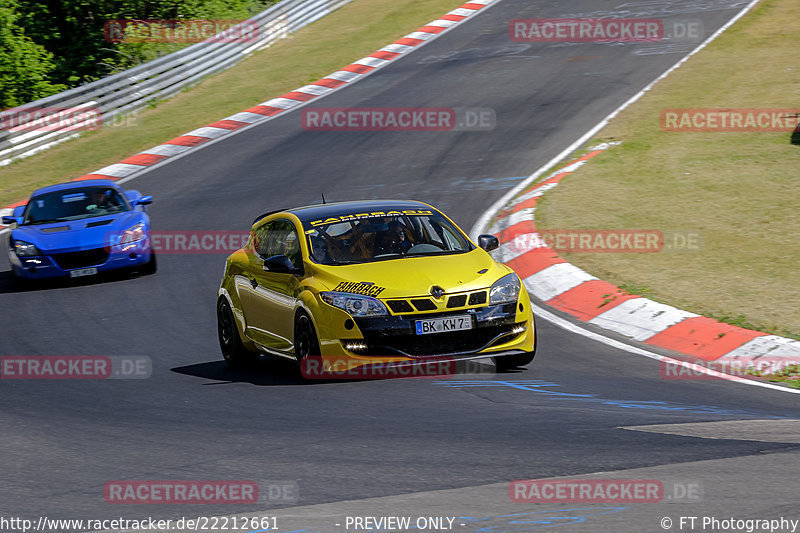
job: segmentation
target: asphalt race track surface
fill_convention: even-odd
[[[506,489],[510,480],[616,472],[611,478],[688,478],[704,486],[704,500],[693,505],[689,512],[749,513],[752,518],[798,517],[796,506],[775,504],[797,493],[797,442],[763,439],[763,431],[750,431],[748,439],[712,438],[618,429],[622,426],[798,418],[798,396],[726,382],[664,380],[656,361],[629,354],[538,320],[539,350],[532,366],[518,373],[494,374],[491,364],[456,378],[301,383],[287,362],[268,360],[249,373],[227,369],[219,353],[214,310],[225,254],[161,254],[157,275],[48,286],[14,293],[7,273],[0,273],[0,308],[4,309],[0,354],[148,356],[153,360],[152,378],[140,380],[5,380],[0,383],[0,514],[38,518],[182,517],[264,511],[280,517],[283,508],[329,504],[319,513],[336,517],[336,505],[349,500],[347,512],[488,516],[564,507],[511,503]],[[302,129],[298,110],[214,144],[125,184],[155,197],[150,212],[155,230],[247,230],[254,216],[270,210],[318,202],[323,192],[328,201],[383,198],[420,199],[439,207],[467,230],[502,193],[538,168],[690,51],[695,45],[514,43],[508,38],[508,21],[517,18],[598,17],[682,17],[702,20],[708,36],[746,4],[738,0],[664,0],[660,2],[504,0],[463,25],[369,77],[314,104],[319,107],[448,107],[493,109],[496,119],[494,130],[466,132],[313,132]],[[253,505],[111,505],[103,500],[103,487],[108,481],[129,479],[290,481],[299,487],[299,501],[268,501]],[[564,522],[579,531],[660,531],[661,508],[631,505],[587,521]],[[312,515],[296,510],[295,529]]]

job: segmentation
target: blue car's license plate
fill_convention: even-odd
[[[98,269],[95,267],[86,268],[78,269],[70,271],[70,277],[74,278],[76,277],[80,277],[94,275],[98,273]]]

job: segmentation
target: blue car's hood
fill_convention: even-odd
[[[34,245],[45,254],[72,252],[106,247],[117,243],[119,235],[132,226],[140,222],[147,222],[146,214],[138,210],[116,214],[77,220],[37,225],[28,225],[15,228],[11,234],[14,239],[28,242]]]

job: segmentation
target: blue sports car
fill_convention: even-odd
[[[156,269],[156,257],[151,249],[150,222],[145,206],[153,199],[133,190],[125,191],[112,181],[96,179],[49,186],[36,190],[26,205],[15,208],[12,215],[2,217],[3,224],[16,224],[9,237],[9,257],[15,281],[60,277],[83,277],[114,269],[129,268],[152,274]]]

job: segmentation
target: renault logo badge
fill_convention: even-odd
[[[430,290],[430,294],[434,296],[434,298],[439,299],[440,299],[444,296],[445,292],[445,290],[441,287],[437,285],[433,285]]]

